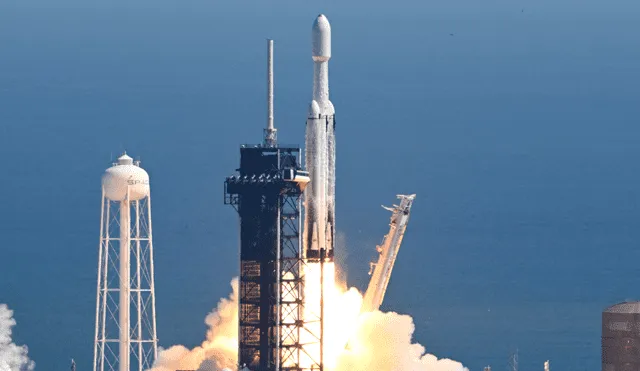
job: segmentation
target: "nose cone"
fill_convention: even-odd
[[[308,111],[309,117],[310,118],[318,118],[320,115],[321,114],[319,105],[317,101],[313,99],[309,107],[309,113]]]
[[[329,61],[331,54],[331,28],[328,19],[322,14],[320,14],[315,21],[312,28],[312,52],[313,60],[319,62]]]

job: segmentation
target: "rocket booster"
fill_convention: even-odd
[[[334,119],[335,113],[333,105],[329,99],[328,62],[331,57],[331,30],[330,25],[326,17],[321,14],[315,20],[312,30],[312,55],[314,67],[313,94],[306,125],[305,146],[306,169],[310,174],[310,181],[305,191],[305,214],[303,242],[305,255],[308,259],[317,259],[326,258],[333,261],[333,252],[335,236],[335,123]]]

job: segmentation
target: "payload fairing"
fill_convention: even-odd
[[[333,105],[329,99],[328,64],[331,54],[331,29],[328,20],[324,15],[320,14],[315,20],[312,30],[312,55],[314,67],[313,94],[306,125],[306,169],[310,174],[311,180],[305,192],[305,207],[304,234],[305,258],[312,260],[333,260],[335,233],[335,113]]]

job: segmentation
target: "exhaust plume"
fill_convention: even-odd
[[[469,371],[461,363],[448,359],[439,359],[431,354],[425,354],[425,349],[422,345],[412,342],[412,336],[415,328],[412,318],[407,315],[403,315],[392,312],[385,313],[377,311],[360,315],[355,332],[350,341],[348,349],[338,359],[336,371],[366,371],[370,370],[383,371]]]
[[[12,327],[16,325],[16,321],[13,317],[13,311],[9,309],[6,304],[0,304],[0,371],[33,371],[35,364],[28,356],[28,348],[25,346],[18,346],[12,342]]]
[[[328,298],[334,297],[332,308],[327,308],[326,319],[337,325],[331,328],[343,329],[335,334],[330,331],[327,335],[336,340],[330,344],[325,344],[327,352],[336,355],[336,358],[327,362],[326,367],[334,371],[469,371],[461,363],[448,359],[439,359],[434,355],[425,353],[425,347],[411,341],[415,327],[411,316],[390,312],[383,313],[379,311],[357,315],[362,301],[362,295],[354,288],[347,290],[337,285]],[[221,299],[215,310],[207,315],[205,322],[209,327],[205,340],[201,346],[191,349],[179,345],[160,350],[152,371],[196,370],[201,371],[226,371],[237,370],[238,326],[238,279],[234,278],[231,283],[233,291],[229,298]],[[347,342],[345,336],[350,337],[348,349],[342,350]]]
[[[220,300],[215,310],[206,316],[205,322],[209,327],[206,335],[206,339],[200,346],[190,350],[182,345],[173,346],[167,349],[160,349],[157,358],[151,370],[156,371],[192,370],[209,371],[223,371],[223,369],[234,369],[237,362],[238,336],[238,278],[234,278],[231,282],[233,292],[229,298],[224,298]]]
[[[334,252],[334,261],[336,265],[336,282],[340,287],[346,291],[348,279],[347,264],[348,252],[346,235],[344,232],[336,231],[336,236]]]

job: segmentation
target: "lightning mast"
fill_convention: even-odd
[[[377,250],[380,254],[377,263],[370,263],[371,269],[368,274],[373,274],[364,296],[362,308],[361,312],[371,312],[379,309],[383,301],[393,268],[409,219],[411,207],[416,195],[397,195],[397,198],[401,200],[400,205],[395,205],[391,208],[382,206],[392,212],[389,233],[385,236],[382,244],[377,246]]]
[[[269,39],[267,41],[267,126],[264,133],[264,142],[265,146],[272,147],[276,146],[277,142],[277,130],[274,126],[274,91],[273,68],[273,40]]]
[[[157,355],[156,317],[155,305],[153,253],[149,177],[146,171],[139,166],[139,161],[135,162],[125,153],[105,173],[102,178],[102,198],[96,305],[96,316],[93,371],[144,371],[150,368]]]

